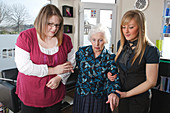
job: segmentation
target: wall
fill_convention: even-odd
[[[79,19],[78,15],[79,16],[78,12],[79,6],[79,0],[51,0],[52,4],[56,5],[60,10],[62,14],[62,6],[65,5],[72,6],[73,8],[73,18],[67,17],[63,17],[64,19],[64,24],[72,25],[73,26],[72,30],[73,28],[73,33],[69,33],[66,35],[69,35],[71,37],[73,45],[75,51],[77,51],[78,45],[78,35],[79,31],[78,27],[79,29],[78,25],[79,21],[78,17]]]
[[[147,0],[149,1],[149,5],[147,9],[143,11],[146,17],[147,25],[147,33],[150,40],[155,44],[156,44],[156,40],[159,40],[161,35],[162,18],[163,12],[164,0]],[[79,28],[79,8],[79,4],[80,0],[52,0],[52,3],[58,6],[61,11],[62,11],[61,5],[62,7],[63,3],[65,5],[70,5],[74,7],[74,15],[73,19],[64,18],[66,24],[67,23],[72,23],[74,29],[72,34],[71,35],[75,50],[77,50],[78,44]],[[131,9],[134,9],[134,4],[136,0],[117,0],[117,6],[118,10],[117,15],[117,27],[116,36],[116,40],[115,44],[117,44],[117,42],[120,38],[120,23],[122,15],[127,11]]]
[[[143,11],[146,17],[147,27],[147,33],[150,40],[155,44],[156,44],[156,40],[159,40],[161,35],[162,18],[163,12],[164,0],[147,0],[149,1],[149,5],[146,10]],[[117,0],[118,2],[118,16],[117,18],[118,22],[117,27],[118,25],[117,30],[118,28],[117,35],[117,42],[120,38],[119,39],[120,35],[120,24],[121,18],[125,12],[131,9],[134,9],[134,4],[136,0]]]

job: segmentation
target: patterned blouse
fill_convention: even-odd
[[[106,48],[104,48],[101,54],[96,58],[94,57],[94,53],[92,47],[93,46],[87,46],[85,47],[80,47],[78,51],[76,53],[76,63],[79,69],[78,82],[77,80],[76,89],[78,94],[81,95],[86,95],[91,94],[97,96],[95,97],[100,97],[104,95],[108,95],[111,93],[116,93],[115,90],[120,89],[119,81],[119,77],[118,75],[114,82],[112,82],[108,79],[107,74],[109,72],[111,72],[113,74],[111,75],[118,74],[118,71],[114,60],[115,54],[111,54]]]

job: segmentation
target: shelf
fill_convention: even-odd
[[[170,33],[161,33],[161,39],[164,37],[170,37]]]
[[[170,16],[163,16],[163,18],[170,18]]]
[[[170,65],[170,59],[167,59],[163,57],[161,57],[160,60],[160,62],[165,63],[169,63]]]
[[[163,0],[164,2],[163,13],[162,18],[161,35],[162,44],[162,48],[160,52],[161,57],[160,58],[159,68],[158,79],[156,87],[155,87],[151,89],[152,93],[151,106],[150,113],[170,113],[170,94],[170,48],[170,16],[164,16],[166,15],[170,15],[170,0]]]

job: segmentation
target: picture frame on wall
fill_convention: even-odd
[[[72,33],[72,25],[64,25],[64,33]]]
[[[63,7],[62,5],[63,17],[73,17],[73,7],[65,5]]]

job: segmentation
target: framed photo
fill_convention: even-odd
[[[64,33],[72,33],[72,25],[64,25]]]
[[[73,17],[73,7],[64,5],[63,7],[62,5],[63,17]]]

